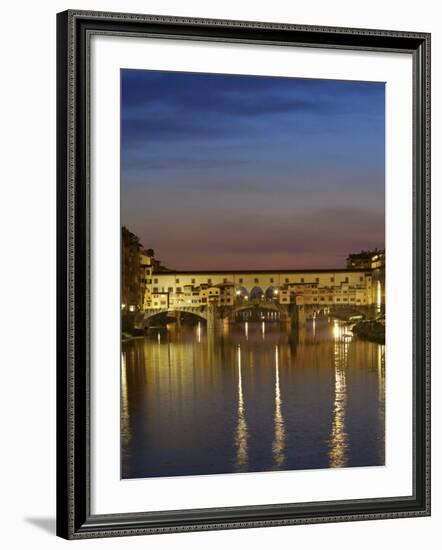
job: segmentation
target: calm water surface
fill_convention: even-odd
[[[245,323],[232,325],[220,332],[206,329],[204,325],[152,330],[148,338],[132,340],[122,345],[122,477],[127,478],[340,467],[384,465],[385,399],[384,346],[357,339],[343,326],[333,321],[322,320],[308,324],[305,329],[288,330],[275,323]]]

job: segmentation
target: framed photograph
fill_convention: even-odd
[[[57,19],[58,336],[57,429],[57,534],[68,539],[421,516],[430,514],[430,35],[420,33],[77,11],[65,11]]]

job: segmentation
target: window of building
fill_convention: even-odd
[[[319,278],[317,278],[319,277],[315,278],[315,282],[318,283],[319,283]]]
[[[182,292],[182,288],[181,287],[177,287],[176,290],[177,293],[181,293]]]
[[[239,284],[242,284],[243,283],[243,279],[241,278],[239,278]]]
[[[254,281],[255,284],[259,283],[259,279],[257,278],[255,278]]]
[[[179,284],[180,282],[181,281],[177,278],[175,281],[175,284]]]
[[[304,278],[301,278],[300,282],[301,280],[301,283],[304,283]]]
[[[331,277],[330,279],[330,283],[331,281],[333,284],[334,280],[334,277]]]
[[[289,279],[287,278],[285,278],[285,283],[289,283]]]
[[[168,292],[171,293],[173,292],[173,287],[168,287]]]
[[[272,278],[270,278],[270,283],[274,283],[274,279]]]
[[[194,278],[192,278],[191,281],[192,284],[196,284],[194,283],[196,282]]]
[[[336,301],[339,302],[341,301],[340,298],[336,298]]]
[[[347,277],[346,276],[344,282],[347,283],[349,282],[349,278]]]
[[[360,281],[363,281],[364,277],[363,279],[363,276],[360,276]]]
[[[208,283],[209,285],[212,284],[212,279],[208,279]]]
[[[158,292],[158,288],[156,287],[153,288],[153,293],[157,294]]]

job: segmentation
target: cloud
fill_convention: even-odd
[[[122,71],[122,221],[138,234],[146,247],[153,247],[166,265],[182,269],[250,268],[257,269],[318,267],[325,262],[339,268],[349,252],[384,244],[384,84],[372,83],[146,71]]]
[[[169,72],[123,71],[122,84],[122,112],[123,148],[140,141],[157,140],[201,139],[205,138],[218,139],[224,136],[235,136],[256,131],[264,117],[266,124],[274,124],[282,129],[290,121],[292,130],[297,117],[301,117],[302,129],[314,131],[318,120],[322,129],[328,117],[335,121],[351,115],[353,125],[357,116],[366,119],[382,115],[378,106],[383,106],[383,88],[377,83],[350,83],[339,81],[324,81],[301,79]]]

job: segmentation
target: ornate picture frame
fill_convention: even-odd
[[[74,539],[192,531],[425,516],[430,514],[430,35],[426,33],[308,26],[302,25],[95,12],[68,10],[57,16],[57,300],[57,534],[63,538]],[[278,47],[299,47],[407,54],[412,55],[413,104],[413,322],[413,494],[409,496],[392,495],[384,498],[371,498],[163,511],[146,511],[97,514],[91,512],[91,366],[91,346],[90,230],[93,213],[90,203],[91,184],[90,163],[91,136],[90,131],[90,101],[91,39],[93,35],[120,36],[140,38],[153,36],[167,40],[185,40],[272,45]]]

